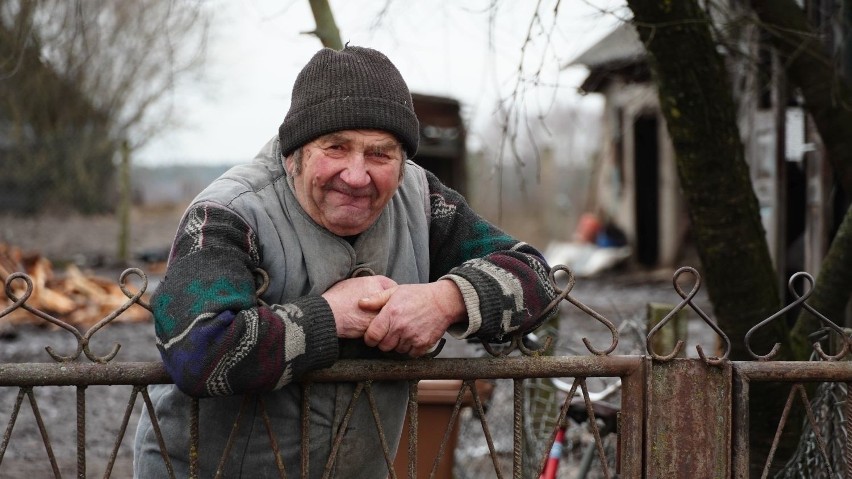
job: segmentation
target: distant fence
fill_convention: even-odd
[[[320,382],[356,382],[349,412],[357,401],[367,401],[380,433],[374,450],[383,452],[391,477],[434,477],[451,444],[453,427],[465,402],[476,410],[493,467],[492,477],[537,477],[548,461],[547,453],[556,439],[557,431],[546,431],[542,450],[530,452],[525,445],[533,442],[526,425],[531,413],[525,401],[524,384],[533,378],[575,378],[568,394],[553,399],[559,403],[559,423],[566,421],[571,406],[580,403],[596,445],[594,452],[604,477],[640,478],[703,477],[750,477],[749,385],[756,382],[791,383],[787,408],[779,419],[775,446],[798,397],[809,421],[805,462],[817,469],[813,477],[834,477],[851,473],[852,450],[848,441],[823,434],[841,418],[831,412],[815,411],[803,385],[808,382],[852,383],[852,364],[840,361],[850,353],[850,339],[835,323],[813,311],[828,330],[839,334],[841,351],[830,356],[816,343],[813,362],[772,361],[772,355],[754,355],[756,362],[729,361],[730,342],[725,334],[692,301],[700,283],[697,271],[684,267],[676,273],[672,283],[683,301],[647,334],[646,355],[612,356],[620,337],[614,324],[571,296],[572,277],[554,304],[566,300],[599,322],[612,335],[609,347],[599,348],[582,338],[591,355],[550,357],[543,354],[551,346],[529,347],[519,335],[503,346],[484,345],[490,357],[398,361],[340,360],[331,368],[315,371],[302,378],[304,412],[308,412],[312,384]],[[33,412],[47,459],[56,478],[62,474],[45,421],[41,418],[37,390],[51,386],[76,387],[76,476],[87,477],[87,387],[98,385],[127,385],[130,397],[103,475],[110,478],[116,458],[130,453],[120,449],[133,407],[141,401],[152,419],[166,468],[175,476],[166,452],[172,447],[160,433],[147,388],[150,384],[171,383],[161,363],[114,363],[119,345],[103,356],[90,349],[95,334],[134,304],[143,304],[144,287],[133,293],[123,285],[127,275],[145,276],[140,270],[129,270],[119,279],[128,302],[84,332],[26,304],[34,289],[30,278],[19,272],[6,278],[5,293],[13,302],[0,312],[0,319],[21,308],[71,333],[77,341],[75,352],[64,355],[47,347],[52,363],[0,364],[0,387],[18,389],[0,445],[0,476],[18,416],[26,401]],[[436,454],[428,463],[418,462],[420,381],[452,378],[462,381]],[[707,356],[699,346],[699,359],[676,359],[682,344],[663,356],[647,346],[677,311],[691,307],[719,336],[723,349],[718,357]],[[372,395],[372,383],[380,381],[408,381],[409,387],[407,451],[401,451],[403,468],[391,454]],[[510,470],[504,470],[475,380],[507,378],[513,383],[512,454]],[[606,459],[596,405],[590,398],[586,378],[621,378],[621,395],[616,430],[619,447],[613,463]],[[203,399],[191,401],[190,477],[199,477],[198,408]],[[283,478],[291,466],[283,463],[278,448],[278,438],[290,431],[274,431],[264,416],[269,439],[270,460]],[[301,436],[302,453],[301,477],[314,477],[320,471],[309,471],[306,462],[310,423],[304,420]],[[845,419],[839,423],[847,438],[852,431],[852,402],[844,391]],[[693,275],[696,284],[687,294],[677,283],[682,274]],[[336,447],[327,461],[322,477],[328,477],[336,460]],[[785,309],[751,329],[747,338],[779,317]],[[221,454],[220,466],[233,459],[229,445]],[[774,458],[770,456],[763,468],[767,478]],[[807,292],[793,304],[806,307]],[[23,293],[15,294],[13,286],[23,283]],[[343,426],[334,443],[338,443],[347,429]],[[258,403],[263,418],[264,404]]]

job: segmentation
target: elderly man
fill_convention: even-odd
[[[447,332],[458,338],[477,337],[490,342],[537,326],[555,294],[547,279],[548,266],[535,248],[513,239],[475,214],[461,196],[407,158],[416,154],[420,131],[408,88],[395,66],[379,51],[348,46],[341,51],[322,49],[309,61],[294,83],[291,106],[277,134],[250,164],[233,168],[200,193],[184,215],[172,248],[167,274],[152,298],[158,346],[174,385],[151,386],[151,395],[171,466],[180,477],[189,471],[190,397],[205,397],[199,402],[200,453],[198,457],[201,477],[213,477],[224,452],[223,477],[263,477],[279,475],[269,436],[276,439],[288,477],[300,477],[305,466],[314,478],[327,469],[340,478],[385,478],[388,473],[369,403],[361,396],[346,426],[337,456],[330,453],[356,386],[352,383],[312,384],[309,399],[309,447],[304,458],[301,448],[303,390],[296,381],[306,372],[329,366],[341,358],[419,357],[425,354]],[[371,385],[390,447],[395,452],[405,414],[407,383],[384,382]],[[167,471],[151,421],[143,414],[136,436],[135,467],[136,477],[165,477]],[[258,298],[256,282],[260,269],[268,274],[269,286]]]

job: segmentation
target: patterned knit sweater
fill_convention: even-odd
[[[259,302],[256,292],[256,270],[261,263],[261,248],[256,234],[242,218],[225,206],[204,202],[191,206],[181,223],[171,252],[167,274],[152,298],[158,347],[167,370],[179,388],[193,397],[216,396],[275,390],[297,379],[306,372],[331,365],[339,357],[339,347],[332,310],[322,296],[312,295],[294,298],[285,304],[266,304]],[[468,321],[449,331],[459,338],[473,336],[486,341],[500,341],[511,332],[532,330],[546,319],[541,313],[556,295],[548,280],[548,267],[540,253],[530,246],[509,236],[473,212],[463,197],[427,172],[431,209],[429,229],[430,281],[447,277],[459,286],[467,307]]]

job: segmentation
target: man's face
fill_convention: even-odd
[[[399,184],[402,158],[402,147],[392,134],[378,130],[346,130],[322,136],[303,146],[301,171],[293,177],[296,197],[303,208],[314,221],[338,236],[356,235],[366,230],[374,223],[394,194]],[[293,173],[292,155],[287,161],[288,170]]]

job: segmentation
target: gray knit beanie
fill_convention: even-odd
[[[369,48],[347,46],[341,51],[325,48],[316,53],[300,73],[294,83],[290,108],[279,130],[280,149],[285,157],[301,146],[324,134],[350,129],[378,129],[393,133],[403,145],[410,159],[417,151],[419,139],[419,124],[414,112],[410,93],[399,71],[384,54]]]

